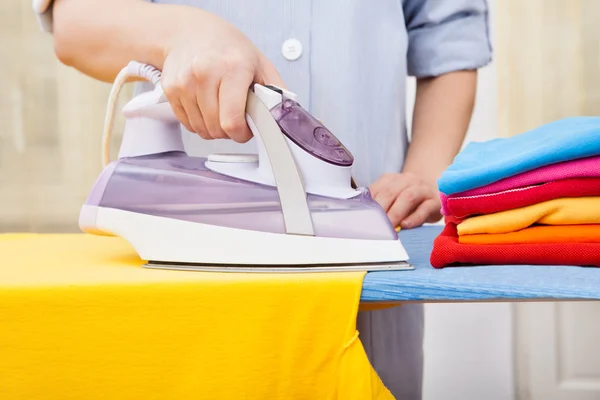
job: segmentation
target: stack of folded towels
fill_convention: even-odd
[[[431,260],[433,266],[439,268],[456,265],[522,264],[600,266],[600,117],[574,117],[553,122],[514,137],[470,144],[460,153],[438,181],[446,227],[435,240]]]

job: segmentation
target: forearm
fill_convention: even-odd
[[[161,69],[166,53],[175,34],[184,34],[196,24],[201,23],[205,11],[184,6],[152,4],[138,0],[56,0],[53,13],[55,51],[61,62],[99,80],[112,81],[118,72],[132,60],[150,64]]]
[[[460,71],[444,74],[436,78],[418,79],[412,127],[412,137],[404,167],[402,172],[412,172],[433,187],[437,187],[436,181],[444,170],[450,165],[462,146],[471,117],[475,100],[477,71]]]

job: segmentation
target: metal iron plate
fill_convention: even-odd
[[[406,262],[374,263],[327,265],[284,265],[280,266],[266,265],[259,265],[255,266],[245,265],[227,265],[209,264],[175,263],[154,261],[150,261],[142,266],[145,268],[156,269],[190,271],[213,272],[255,273],[289,273],[338,272],[361,271],[371,272],[380,271],[406,271],[415,269],[413,266]]]

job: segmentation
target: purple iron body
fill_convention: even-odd
[[[347,167],[351,167],[354,161],[353,157],[350,153],[335,136],[314,117],[305,110],[296,102],[290,99],[286,99],[279,104],[271,109],[271,113],[277,122],[282,132],[296,144],[306,151],[324,161],[340,166]]]
[[[215,154],[205,158],[188,156],[184,151],[178,123],[155,78],[156,90],[140,95],[123,108],[127,118],[125,134],[118,159],[109,163],[107,153],[111,122],[119,86],[115,84],[108,110],[104,142],[105,166],[83,207],[80,216],[80,227],[87,233],[119,236],[130,242],[150,267],[213,270],[217,266],[222,270],[267,271],[332,270],[370,270],[411,269],[407,262],[408,257],[383,209],[371,197],[367,188],[354,188],[351,182],[352,155],[327,128],[298,104],[293,93],[278,88],[256,85],[248,93],[247,120],[257,143],[258,155]],[[156,70],[133,63],[122,74],[156,77]]]

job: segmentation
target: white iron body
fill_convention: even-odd
[[[87,233],[118,236],[127,240],[150,267],[161,268],[214,270],[217,265],[223,270],[282,271],[317,270],[370,270],[411,269],[407,262],[408,256],[385,214],[370,197],[368,190],[353,187],[351,175],[352,156],[331,133],[298,105],[294,94],[283,89],[255,84],[248,94],[246,119],[256,142],[258,154],[212,154],[206,159],[186,156],[180,126],[159,84],[155,79],[155,90],[138,95],[123,108],[126,124],[118,159],[105,167],[80,214],[80,228]],[[289,131],[293,128],[304,131],[299,134]],[[109,112],[107,118],[109,126],[113,115]]]

